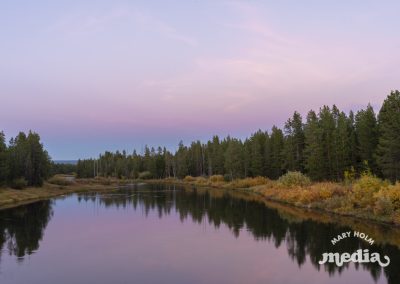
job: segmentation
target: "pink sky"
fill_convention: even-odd
[[[335,104],[343,110],[358,109],[372,103],[376,111],[390,90],[399,88],[400,39],[397,20],[398,2],[353,1],[325,3],[314,1],[297,2],[201,1],[186,2],[176,1],[139,1],[134,4],[123,1],[58,1],[54,3],[20,1],[0,4],[0,63],[0,129],[4,130],[9,138],[20,130],[34,130],[40,133],[53,159],[71,159],[94,156],[105,150],[127,149],[130,153],[134,148],[139,150],[144,145],[165,145],[173,150],[182,138],[186,144],[195,139],[207,139],[214,134],[244,137],[260,128],[267,130],[274,124],[280,126],[296,110],[305,115],[308,110],[317,109],[324,104]]]

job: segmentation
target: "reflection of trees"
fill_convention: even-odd
[[[369,246],[366,242],[353,238],[345,239],[333,247],[330,242],[331,238],[346,231],[351,231],[350,227],[326,223],[320,223],[310,220],[293,222],[281,217],[281,213],[276,209],[272,209],[259,202],[251,201],[241,198],[236,198],[229,194],[216,194],[211,191],[197,190],[175,190],[175,186],[155,185],[146,185],[145,187],[134,186],[126,191],[122,190],[119,194],[98,196],[98,202],[106,207],[127,207],[140,208],[147,214],[151,211],[157,211],[159,218],[176,210],[182,221],[190,217],[196,224],[206,221],[218,228],[223,222],[237,237],[241,230],[245,228],[252,233],[256,240],[268,240],[273,241],[276,247],[285,245],[289,255],[299,266],[303,265],[308,257],[316,269],[323,269],[331,275],[341,272],[349,267],[349,263],[340,267],[330,263],[321,267],[318,263],[324,252],[353,252],[360,248],[367,248],[372,252],[376,251],[391,258],[391,264],[385,268],[384,273],[389,283],[400,283],[400,276],[397,268],[400,263],[400,252],[397,247],[389,245],[379,245]],[[383,271],[377,263],[366,263],[361,265],[355,264],[357,269],[361,266],[369,271],[376,281]],[[80,195],[79,200],[96,200],[96,195]]]
[[[3,210],[0,211],[0,249],[8,251],[10,255],[14,255],[20,258],[31,254],[39,248],[39,241],[42,239],[44,230],[48,223],[52,215],[51,201],[47,200],[48,201],[41,201],[11,209]]]

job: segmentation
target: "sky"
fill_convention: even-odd
[[[296,109],[305,117],[310,109],[318,110],[320,106],[336,104],[343,111],[361,109],[371,102],[376,112],[389,92],[400,87],[400,25],[398,19],[400,1],[218,1],[119,1],[72,1],[29,1],[0,1],[0,127],[9,139],[20,131],[37,131],[52,159],[59,160],[94,157],[106,150],[141,151],[146,144],[152,146],[164,145],[175,151],[180,140],[187,144],[194,140],[207,141],[213,134],[243,138],[259,129],[268,130],[274,125],[281,127]]]

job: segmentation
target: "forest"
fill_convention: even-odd
[[[43,145],[38,134],[31,131],[27,134],[21,132],[6,144],[4,132],[0,132],[0,186],[10,186],[16,188],[22,188],[26,186],[40,186],[46,179],[54,174],[76,172],[78,178],[90,178],[98,176],[126,179],[158,179],[172,177],[176,178],[221,175],[228,181],[241,178],[261,176],[271,179],[276,179],[289,171],[297,171],[305,174],[315,181],[340,181],[349,176],[356,177],[366,170],[377,176],[394,182],[400,179],[400,92],[396,90],[387,95],[377,115],[371,105],[355,113],[351,111],[347,114],[336,107],[322,106],[318,112],[310,110],[305,119],[296,111],[285,123],[283,129],[273,126],[270,132],[259,130],[244,140],[231,137],[221,138],[217,136],[206,142],[194,141],[189,145],[180,142],[177,151],[173,153],[164,147],[145,147],[144,152],[139,154],[136,150],[129,154],[125,151],[105,152],[95,159],[80,159],[76,165],[65,165],[53,163]]]
[[[358,110],[355,114],[352,110],[347,114],[336,107],[322,106],[318,112],[310,110],[305,119],[296,111],[285,123],[283,129],[273,126],[270,132],[259,130],[243,140],[228,136],[222,139],[216,135],[205,143],[194,141],[188,146],[180,141],[177,152],[173,153],[164,147],[145,147],[144,152],[139,154],[135,150],[129,154],[125,151],[105,152],[96,159],[79,160],[76,169],[78,178],[89,178],[97,176],[123,178],[158,179],[171,177],[182,178],[189,176],[202,176],[223,175],[226,180],[260,176],[275,179],[290,171],[302,172],[315,181],[341,181],[347,176],[357,177],[363,172],[368,171],[377,176],[393,182],[400,179],[400,92],[396,90],[387,95],[377,115],[370,104],[364,109]]]
[[[29,131],[28,135],[21,131],[15,138],[11,138],[8,145],[6,144],[4,132],[0,132],[0,186],[10,186],[14,188],[20,189],[27,186],[41,186],[48,177],[50,172],[51,164],[50,157],[40,141],[40,137],[36,132]]]

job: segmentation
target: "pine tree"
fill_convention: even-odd
[[[375,173],[377,173],[377,166],[376,162],[375,157],[376,148],[378,143],[378,132],[377,121],[376,116],[372,107],[369,103],[367,109],[358,111],[355,117],[355,127],[357,138],[358,144],[357,151],[360,161],[357,167],[361,170],[366,170],[364,167],[366,163],[370,169]]]
[[[334,117],[336,126],[334,133],[334,166],[333,164],[334,172],[334,176],[332,177],[336,180],[342,180],[344,176],[344,172],[347,170],[350,170],[351,166],[351,123],[344,112],[340,112],[334,105],[333,110]]]
[[[320,142],[322,146],[323,154],[323,158],[321,161],[320,168],[321,166],[322,179],[328,180],[332,180],[336,178],[335,171],[335,166],[336,168],[335,161],[335,141],[334,137],[335,131],[335,119],[333,114],[328,106],[324,106],[324,107],[320,109],[319,116],[319,124],[321,132],[321,138]]]
[[[50,159],[48,155],[47,151],[44,150],[43,146],[40,142],[40,136],[36,133],[30,131],[26,139],[27,155],[25,158],[26,163],[25,166],[25,177],[29,185],[36,186],[41,186],[48,175],[50,167]]]
[[[305,145],[304,131],[303,126],[302,119],[301,115],[296,111],[291,119],[290,117],[285,124],[284,131],[285,135],[284,144],[284,151],[285,169],[291,171],[304,171],[304,160],[303,153]]]
[[[387,178],[393,181],[400,179],[400,92],[396,90],[391,92],[391,93],[385,100],[378,115],[379,139],[376,154],[377,162],[385,178]]]
[[[5,184],[7,181],[9,171],[8,167],[7,158],[7,146],[5,142],[5,137],[4,132],[1,131],[0,134],[0,186]]]
[[[188,167],[189,167],[188,158],[188,151],[186,145],[185,147],[182,141],[180,141],[178,148],[178,150],[175,155],[176,175],[179,178],[183,178],[187,175],[189,174]]]
[[[252,176],[251,169],[252,151],[252,143],[249,139],[247,137],[243,144],[243,152],[244,158],[243,156],[244,162],[243,160],[244,172],[244,177],[247,177]]]
[[[265,156],[266,138],[266,134],[260,130],[257,131],[257,132],[253,134],[250,138],[250,172],[252,176],[260,176],[265,175]]]
[[[227,149],[225,153],[225,162],[224,164],[226,173],[229,175],[231,180],[238,178],[243,177],[244,168],[243,157],[243,147],[241,141],[237,139],[232,139],[228,138],[227,145],[228,145]]]
[[[283,146],[284,138],[282,130],[273,125],[271,132],[271,134],[268,140],[266,152],[266,162],[268,165],[268,169],[267,176],[272,179],[276,179],[280,177],[283,173],[284,166],[283,155]]]
[[[324,160],[323,151],[321,140],[322,132],[319,125],[318,117],[314,111],[310,111],[307,116],[307,120],[304,131],[305,135],[305,147],[304,151],[305,165],[305,169],[307,173],[312,179],[316,180],[320,180],[324,179],[324,173],[321,169],[321,164]]]
[[[351,111],[350,110],[348,119],[350,135],[349,139],[350,147],[350,160],[351,168],[356,169],[358,168],[359,162],[359,152],[357,135],[356,130],[355,121],[355,117],[353,111]]]

